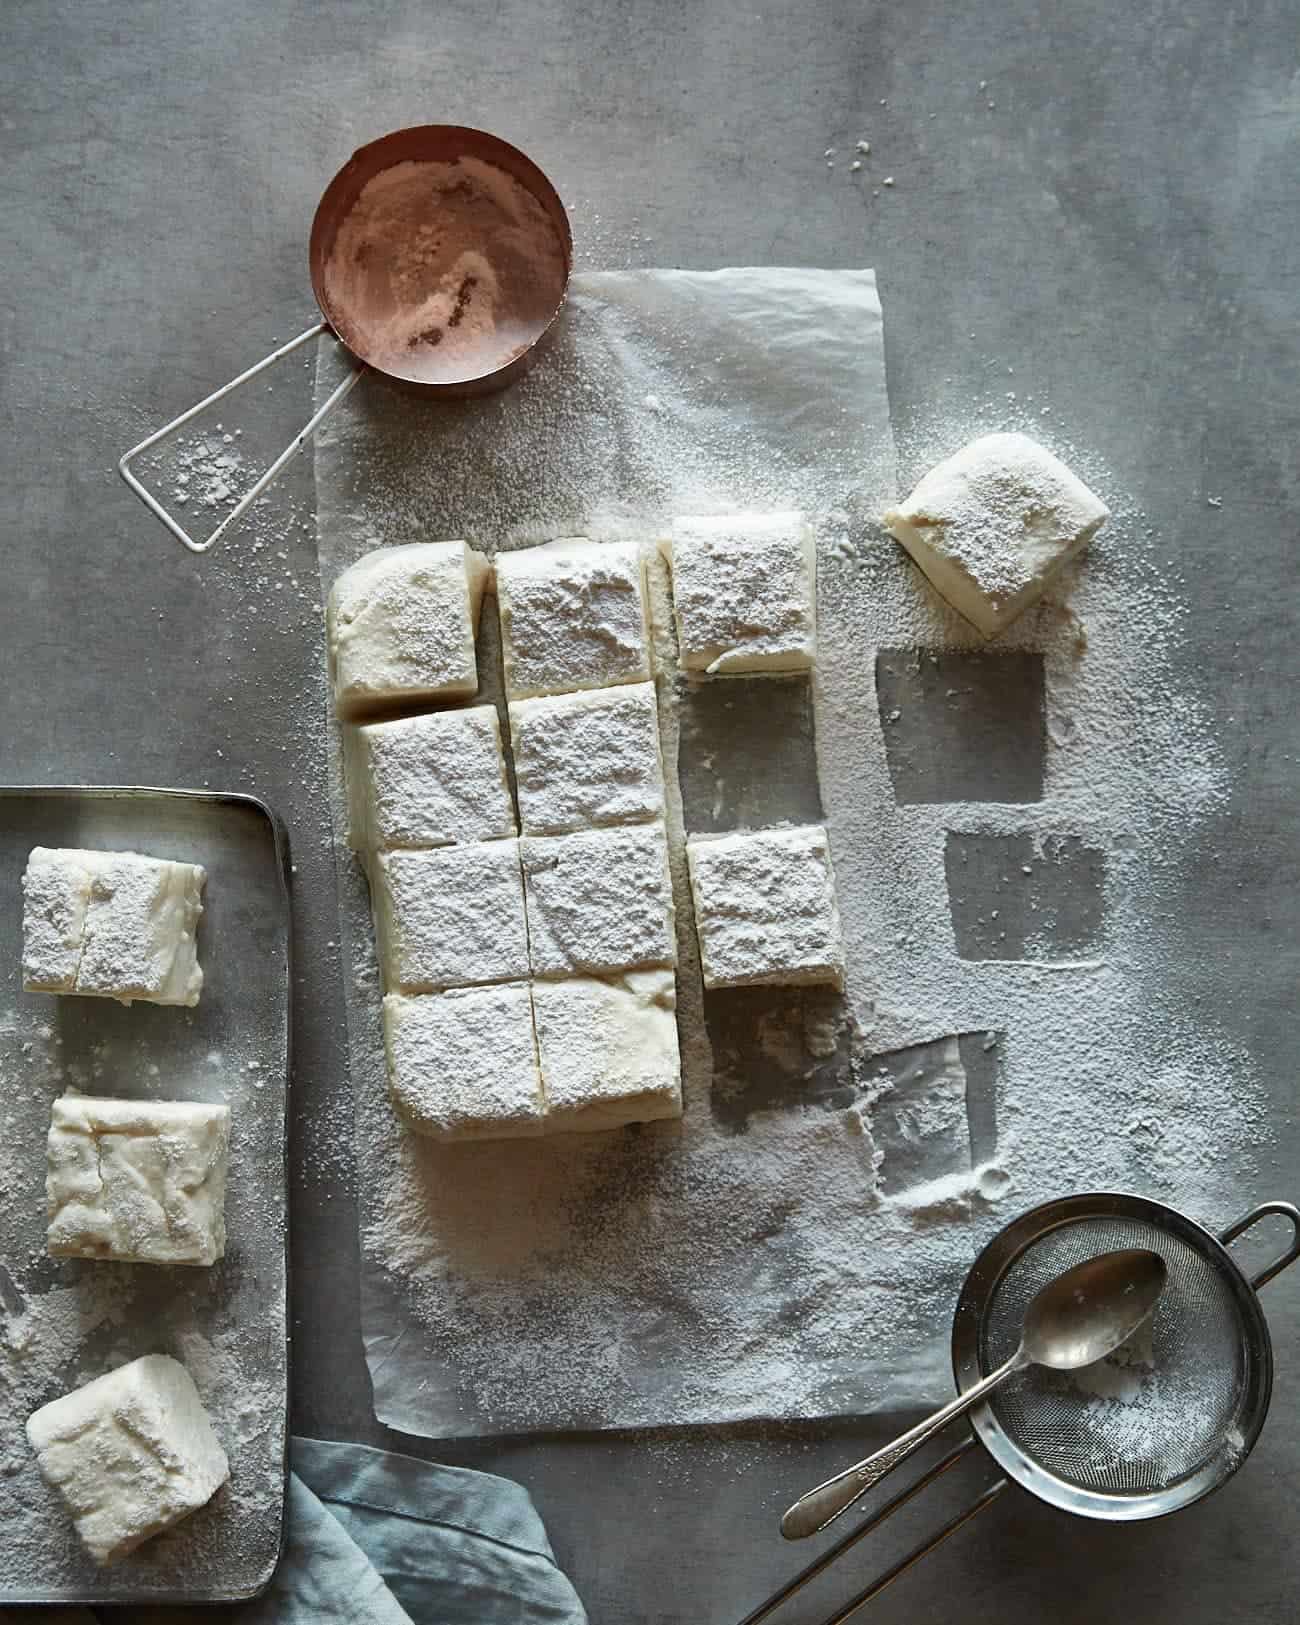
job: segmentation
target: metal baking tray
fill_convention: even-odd
[[[287,833],[271,809],[247,795],[130,787],[0,787],[0,1528],[0,1603],[169,1603],[235,1601],[255,1595],[271,1580],[283,1542],[289,1377],[287,1113],[290,1054],[290,895]],[[225,1258],[211,1269],[50,1259],[45,1250],[45,1140],[52,1098],[70,1088],[89,1094],[228,1101],[232,1113]],[[108,1369],[149,1352],[171,1353],[191,1370],[231,1460],[231,1478],[207,1506],[114,1564],[100,1568],[86,1555],[58,1498],[40,1477],[23,1431],[30,1410]],[[24,993],[21,986],[21,876],[34,845],[130,850],[203,864],[208,874],[198,942],[206,982],[194,1010]]]

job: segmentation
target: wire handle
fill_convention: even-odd
[[[208,551],[241,516],[303,448],[334,409],[356,385],[365,369],[359,364],[332,392],[326,401],[206,539],[197,542],[136,476],[131,466],[136,459],[174,434],[204,411],[231,394],[293,352],[330,329],[322,320],[259,361],[125,453],[118,463],[119,473],[134,493],[185,547],[197,555]]]
[[[788,1508],[781,1521],[781,1532],[787,1540],[798,1540],[819,1532],[850,1508],[863,1495],[956,1418],[973,1408],[1015,1371],[1029,1363],[1021,1347],[1003,1365],[874,1454],[809,1491]]]
[[[1272,1262],[1250,1278],[1250,1286],[1257,1291],[1272,1280],[1300,1257],[1300,1210],[1294,1204],[1282,1201],[1269,1201],[1259,1205],[1244,1215],[1220,1234],[1219,1240],[1226,1247],[1239,1238],[1260,1221],[1269,1216],[1279,1216],[1288,1220],[1292,1227],[1292,1239],[1289,1247]]]

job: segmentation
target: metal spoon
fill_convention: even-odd
[[[1166,1282],[1166,1266],[1159,1254],[1143,1249],[1125,1249],[1104,1254],[1075,1266],[1044,1286],[1031,1302],[1025,1316],[1021,1344],[1011,1358],[971,1388],[881,1450],[802,1496],[785,1512],[780,1529],[787,1539],[800,1539],[820,1531],[952,1420],[974,1407],[1014,1373],[1033,1364],[1067,1371],[1094,1364],[1118,1348],[1141,1326],[1153,1310]]]

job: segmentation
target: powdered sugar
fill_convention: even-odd
[[[691,689],[676,670],[666,570],[650,578],[678,935],[684,1121],[610,1135],[454,1148],[414,1145],[395,1123],[384,1096],[364,886],[343,861],[344,927],[359,993],[349,1008],[361,1171],[366,1339],[380,1419],[425,1434],[834,1414],[943,1396],[951,1303],[977,1244],[1022,1205],[1069,1189],[1109,1184],[1150,1189],[1212,1221],[1237,1207],[1258,1105],[1249,1058],[1181,994],[1162,900],[1185,859],[1187,832],[1221,804],[1226,788],[1216,748],[1178,650],[1184,608],[1154,558],[1143,520],[1084,452],[1053,446],[1110,503],[1116,515],[1050,603],[1027,613],[1006,642],[1044,652],[1050,744],[1042,803],[898,806],[893,797],[874,680],[877,648],[973,648],[979,641],[874,523],[895,495],[877,308],[869,275],[790,271],[580,277],[554,352],[512,392],[448,415],[344,408],[317,450],[322,554],[327,576],[351,558],[358,534],[416,535],[429,517],[500,548],[569,530],[644,538],[660,534],[675,513],[801,507],[818,527],[820,666],[815,681],[818,762],[846,947],[847,995],[765,989],[703,995],[686,882],[679,759]],[[1109,865],[1102,950],[1083,963],[960,960],[955,948],[942,854],[947,830],[1083,835],[1105,848]],[[987,1060],[995,1135],[964,1146],[934,1096],[921,1103],[908,1164],[884,1125],[913,1108],[877,1065],[882,1054],[961,1035]],[[905,440],[911,478],[988,427],[1021,426],[1016,408],[999,403]],[[968,1111],[977,1070],[966,1060]]]

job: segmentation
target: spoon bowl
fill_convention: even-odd
[[[1166,1283],[1166,1266],[1160,1255],[1147,1249],[1123,1249],[1079,1263],[1041,1289],[1026,1311],[1021,1349],[1026,1364],[1036,1364],[1059,1370],[1074,1370],[1099,1362],[1129,1339],[1151,1315]]]

